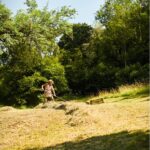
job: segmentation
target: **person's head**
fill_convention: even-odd
[[[54,81],[52,80],[48,80],[48,84],[53,85],[54,83]]]

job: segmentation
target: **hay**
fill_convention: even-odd
[[[103,98],[97,98],[99,99],[94,99],[87,101],[86,100],[86,104],[92,104],[90,105],[96,104],[100,104],[104,103],[104,102]]]
[[[1,108],[0,107],[0,111],[11,111],[16,109],[10,106],[5,106]]]

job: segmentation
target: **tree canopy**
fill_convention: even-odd
[[[62,93],[68,90],[67,83],[64,73],[64,67],[60,63],[57,57],[59,50],[57,43],[57,39],[64,33],[70,33],[72,29],[71,27],[72,25],[66,20],[71,17],[75,14],[75,10],[69,8],[65,6],[58,11],[54,10],[48,10],[46,6],[41,10],[39,9],[35,0],[27,0],[26,5],[28,6],[27,10],[19,10],[17,14],[12,18],[10,11],[2,4],[0,4],[1,9],[1,26],[0,31],[1,35],[0,39],[1,45],[1,67],[1,83],[0,90],[2,94],[1,99],[5,102],[9,104],[31,104],[38,103],[40,100],[39,90],[42,82],[44,82],[51,78],[56,82],[56,88],[59,88],[58,92]]]

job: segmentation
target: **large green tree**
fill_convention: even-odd
[[[26,0],[27,10],[19,10],[13,18],[10,14],[10,11],[2,4],[0,4],[1,10],[0,14],[1,18],[1,25],[0,29],[1,35],[0,39],[1,45],[1,72],[2,70],[1,77],[2,77],[0,86],[1,96],[1,100],[8,104],[34,104],[40,102],[40,88],[42,83],[46,81],[50,78],[54,80],[55,82],[56,89],[60,89],[59,90],[58,94],[67,91],[67,82],[65,76],[64,67],[61,65],[57,56],[59,52],[59,48],[57,45],[57,39],[63,34],[71,32],[72,25],[66,21],[70,18],[75,14],[75,10],[64,6],[59,11],[53,10],[49,11],[47,6],[40,10],[35,0]]]
[[[69,86],[72,90],[74,94],[83,94],[85,93],[86,83],[88,79],[89,74],[87,69],[90,62],[89,56],[89,52],[87,48],[93,32],[93,28],[91,26],[84,23],[82,24],[74,24],[73,26],[73,30],[72,35],[68,35],[66,34],[63,36],[62,37],[59,42],[59,45],[62,50],[61,51],[61,61],[64,66],[65,66],[66,75],[67,81],[68,79]]]
[[[105,28],[104,34],[102,36],[103,40],[101,40],[101,50],[103,53],[103,62],[108,65],[118,69],[116,73],[117,82],[118,84],[125,83],[131,83],[136,81],[140,81],[148,78],[148,61],[149,61],[148,57],[149,53],[148,46],[148,22],[149,10],[148,1],[132,0],[107,0],[106,2],[100,9],[97,13],[96,18]]]
[[[107,0],[97,13],[96,18],[100,24],[95,28],[91,30],[91,29],[82,24],[77,26],[74,25],[73,32],[73,36],[64,35],[59,42],[59,46],[64,49],[61,59],[63,65],[65,65],[66,74],[70,87],[73,91],[81,94],[88,93],[96,93],[100,90],[114,88],[121,84],[128,83],[132,83],[138,81],[142,81],[148,78],[148,31],[147,33],[148,25],[148,1],[120,0]]]
[[[104,35],[104,48],[106,52],[108,61],[111,64],[121,67],[126,67],[129,65],[136,63],[144,64],[148,63],[148,30],[147,32],[148,26],[148,1],[143,1],[135,0],[137,1],[129,0],[107,0],[106,2],[97,13],[96,18],[98,21],[104,25],[106,29]]]

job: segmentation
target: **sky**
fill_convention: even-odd
[[[95,21],[94,23],[96,12],[98,9],[99,11],[100,5],[104,4],[104,1],[106,0],[49,0],[49,5],[48,9],[58,9],[62,7],[63,6],[70,6],[70,8],[75,8],[77,12],[77,14],[74,19],[71,20],[72,23],[86,23],[90,25],[94,25]],[[24,4],[25,0],[0,0],[3,4],[5,4],[14,14],[18,11],[17,10],[26,8]],[[36,0],[39,7],[39,8],[43,8],[46,5],[47,1],[48,0]]]

